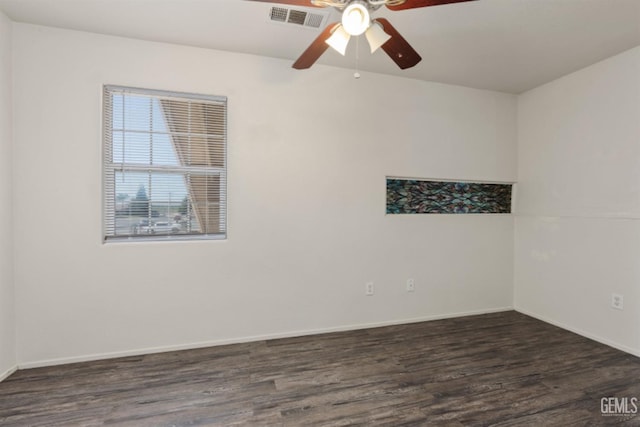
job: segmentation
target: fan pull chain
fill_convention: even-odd
[[[355,68],[354,77],[355,79],[359,79],[360,78],[359,67],[359,44],[360,36],[359,36],[357,37],[356,38],[356,64]]]

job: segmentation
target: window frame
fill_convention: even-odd
[[[228,100],[226,96],[210,95],[107,84],[102,86],[102,142],[101,146],[102,156],[102,179],[101,184],[102,196],[102,216],[101,239],[103,244],[108,244],[126,242],[145,242],[170,241],[174,242],[197,241],[215,241],[226,240],[228,236],[227,194],[228,182]],[[117,93],[147,96],[156,100],[166,99],[171,100],[200,101],[223,105],[223,130],[222,141],[223,153],[222,158],[223,166],[178,166],[134,164],[113,161],[113,153],[114,147],[113,140],[114,126],[108,120],[113,117],[113,107],[112,100],[113,93]],[[175,173],[202,172],[205,176],[220,176],[220,194],[218,219],[223,226],[223,231],[218,233],[166,234],[148,235],[144,234],[134,235],[115,235],[116,207],[116,173],[124,171],[131,172],[144,172],[149,174],[166,172]],[[167,134],[172,134],[167,123]],[[114,230],[113,234],[109,234],[109,229]],[[149,135],[154,133],[151,129]],[[151,194],[148,201],[151,202]],[[189,201],[193,203],[190,196]]]

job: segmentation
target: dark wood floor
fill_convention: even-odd
[[[601,416],[601,397],[640,397],[640,359],[514,312],[493,314],[381,328],[123,358],[19,371],[0,384],[0,426],[201,426],[339,426],[354,425],[423,426],[500,425],[505,426],[640,425],[640,416]]]

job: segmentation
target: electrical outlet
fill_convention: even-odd
[[[367,282],[365,286],[365,295],[368,296],[373,296],[374,294],[374,283],[372,282]]]
[[[415,290],[415,280],[412,278],[406,280],[406,291],[409,292],[414,292]]]
[[[611,294],[611,307],[615,309],[622,310],[623,310],[624,299],[623,295],[615,293]]]

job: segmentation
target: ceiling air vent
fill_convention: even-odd
[[[306,25],[315,28],[320,28],[324,19],[326,15],[322,15],[314,13],[308,13],[307,18]]]
[[[270,20],[276,22],[300,25],[301,26],[315,28],[320,28],[327,16],[326,14],[311,13],[306,11],[279,7],[272,7],[270,11]]]
[[[282,22],[286,22],[287,20],[288,13],[288,9],[280,7],[272,7],[270,13],[270,19],[273,21]]]

